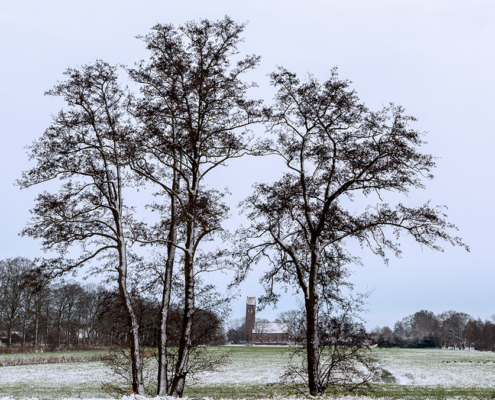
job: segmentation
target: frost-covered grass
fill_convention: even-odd
[[[255,382],[259,384],[263,384],[274,383],[278,381],[279,377],[288,361],[291,349],[287,347],[249,346],[224,346],[212,350],[214,351],[231,352],[231,363],[219,372],[206,373],[202,374],[199,384],[203,385],[208,384],[223,384],[227,381],[233,383],[243,384]]]
[[[382,368],[387,371],[385,382],[376,382],[375,391],[365,394],[374,398],[388,397],[403,398],[495,398],[495,353],[464,351],[417,349],[375,349],[375,353],[380,360]],[[228,346],[209,349],[214,352],[231,352],[232,362],[220,371],[203,373],[195,384],[188,386],[184,394],[192,398],[205,397],[239,399],[250,398],[288,397],[294,394],[279,385],[278,380],[289,358],[290,349],[281,347],[247,347]],[[0,367],[0,396],[12,396],[16,398],[35,397],[39,399],[52,399],[73,397],[99,398],[110,397],[101,387],[102,381],[113,379],[107,367],[102,362],[82,362],[76,363],[30,365],[11,367]]]
[[[391,374],[386,383],[376,385],[375,397],[385,395],[397,397],[430,397],[443,398],[457,396],[466,397],[471,396],[481,398],[495,398],[495,353],[488,352],[430,349],[376,349],[375,353],[381,361],[383,368]]]
[[[489,387],[495,390],[495,353],[488,352],[430,349],[381,349],[375,351],[383,363],[386,370],[390,371],[399,385],[434,385],[468,387]]]
[[[5,367],[0,367],[0,396],[11,396],[17,398],[35,397],[39,399],[52,399],[72,397],[110,397],[101,390],[101,379],[107,372],[107,368],[102,362],[83,362],[77,363],[46,364]]]
[[[285,366],[289,360],[291,349],[286,347],[242,346],[224,346],[213,351],[231,352],[231,363],[219,371],[202,374],[198,382],[186,388],[185,394],[190,396],[236,398],[252,398],[272,396],[278,394],[289,394],[279,383],[279,378]]]
[[[382,368],[389,372],[387,379],[374,385],[374,392],[365,393],[373,397],[412,397],[433,398],[462,397],[495,398],[495,353],[468,351],[432,349],[375,349],[374,353],[379,358]],[[275,348],[242,347],[233,349],[232,355],[233,363],[222,373],[205,374],[198,384],[189,388],[188,393],[195,396],[251,397],[267,396],[275,394],[290,394],[278,385],[278,379],[287,362],[290,348]]]

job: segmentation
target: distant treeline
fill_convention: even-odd
[[[476,350],[495,351],[495,323],[494,319],[488,320],[474,319],[471,315],[451,310],[437,315],[430,311],[421,310],[396,322],[393,329],[386,327],[376,327],[371,331],[371,335],[376,344],[381,347],[396,347],[425,348],[429,347],[466,349],[471,347]]]
[[[66,348],[79,345],[110,346],[126,346],[128,339],[128,329],[121,299],[116,290],[110,290],[103,285],[91,284],[84,284],[74,281],[56,283],[40,279],[30,273],[33,263],[29,259],[19,257],[0,261],[0,346],[16,346],[49,349]],[[133,292],[132,299],[139,324],[139,335],[143,346],[156,347],[158,342],[160,303],[157,298]],[[193,332],[193,344],[197,345],[224,341],[222,321],[215,313],[203,310],[196,310],[194,317]],[[172,308],[167,328],[171,344],[177,345],[182,323],[181,307],[178,305]]]

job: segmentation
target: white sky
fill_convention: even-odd
[[[451,308],[485,318],[494,314],[493,228],[495,220],[492,210],[493,196],[494,140],[495,1],[428,1],[408,0],[398,1],[364,0],[344,1],[236,0],[182,1],[155,0],[129,1],[115,0],[74,2],[64,1],[4,0],[0,7],[0,156],[1,204],[0,259],[20,255],[31,257],[40,255],[38,244],[29,238],[20,238],[18,234],[28,219],[37,189],[21,191],[12,184],[30,164],[23,148],[39,136],[50,123],[50,116],[61,108],[61,101],[43,96],[62,76],[64,69],[92,62],[98,58],[114,63],[130,64],[147,56],[144,46],[133,36],[147,33],[155,23],[179,23],[198,18],[220,19],[227,14],[238,22],[249,21],[241,51],[262,55],[262,66],[249,77],[261,85],[254,95],[269,101],[272,95],[266,75],[280,65],[300,74],[310,71],[323,81],[332,67],[338,65],[340,77],[351,80],[360,97],[373,110],[391,102],[405,106],[408,113],[418,118],[417,129],[429,132],[427,151],[439,157],[434,180],[427,183],[427,190],[401,200],[406,204],[415,206],[431,198],[433,204],[448,204],[449,220],[459,225],[460,234],[471,247],[471,254],[456,248],[446,248],[444,254],[423,250],[409,240],[403,242],[404,256],[400,259],[392,259],[388,267],[367,252],[360,252],[365,267],[357,267],[352,279],[358,291],[376,288],[369,300],[368,326],[393,325],[396,320],[421,309],[438,313]],[[249,194],[251,183],[258,181],[273,181],[276,177],[276,161],[243,160],[220,172],[214,180],[220,188],[228,186],[233,193],[232,206]],[[254,273],[242,288],[242,296],[234,305],[234,316],[244,315],[245,296],[262,295]],[[296,307],[293,298],[287,294],[278,310],[267,310],[258,315],[272,320],[279,311]],[[233,208],[228,226],[235,229],[240,220]]]

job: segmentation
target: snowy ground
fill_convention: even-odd
[[[108,372],[107,367],[102,362],[85,362],[81,363],[71,363],[28,365],[23,366],[3,367],[0,368],[0,396],[12,396],[18,399],[25,397],[36,397],[42,399],[52,399],[70,397],[109,397],[101,388],[101,382]]]
[[[467,351],[412,349],[375,349],[375,353],[380,358],[382,368],[390,373],[388,382],[379,383],[376,396],[448,398],[453,397],[495,397],[495,353]],[[50,399],[73,398],[105,398],[114,397],[102,390],[102,382],[113,379],[105,365],[100,362],[81,362],[81,363],[47,364],[6,367],[0,367],[0,400],[7,400],[1,397]],[[245,397],[277,397],[278,390],[276,384],[289,358],[289,349],[277,347],[221,347],[213,351],[232,351],[232,362],[221,371],[203,374],[198,382],[186,390],[188,397],[233,397],[241,399]],[[367,399],[359,397],[354,400]]]
[[[327,396],[320,399],[329,400],[333,399],[338,400],[401,400],[396,398],[384,397],[353,396]],[[132,397],[125,396],[119,399],[99,398],[66,398],[62,400],[143,400],[144,398],[138,396]],[[301,397],[294,397],[291,396],[287,397],[280,397],[260,398],[256,400],[301,400]],[[178,400],[173,397],[156,397],[154,398],[146,398],[146,400]],[[12,397],[0,397],[0,400],[18,400]],[[230,399],[214,399],[207,397],[200,400],[232,400]],[[441,400],[459,400],[459,397],[455,397],[451,398],[445,398]],[[184,397],[183,400],[199,400],[196,398],[192,398]],[[36,398],[25,398],[21,400],[39,400]],[[477,399],[469,396],[469,400],[477,400]],[[312,398],[313,400],[318,398]]]
[[[258,346],[254,347],[238,346],[233,346],[224,348],[228,350],[232,350],[232,363],[222,369],[222,371],[203,374],[198,384],[204,385],[221,384],[229,383],[234,384],[247,384],[255,382],[259,384],[277,383],[284,367],[288,362],[291,349],[286,347],[278,347]]]
[[[75,398],[66,398],[62,400],[143,400],[144,398],[137,396],[125,396],[119,399],[99,398],[88,398],[86,399],[77,397]],[[389,398],[373,398],[365,396],[337,396],[334,400],[392,400]],[[302,400],[298,397],[291,397],[279,397],[261,398],[256,400]],[[146,398],[146,400],[177,400],[176,398],[168,396],[170,397],[164,397]],[[16,400],[15,398],[11,397],[0,397],[0,400]],[[192,398],[184,397],[183,400],[199,400],[196,398]],[[36,398],[25,398],[21,400],[39,400]],[[213,400],[212,398],[206,397],[201,400]],[[332,399],[332,397],[325,397],[325,400]],[[213,399],[216,400],[232,400],[230,399]],[[477,399],[470,398],[470,400],[475,400]],[[454,400],[460,400],[458,399],[451,399]],[[449,400],[448,398],[443,400]]]
[[[431,349],[382,349],[377,351],[384,368],[391,373],[399,385],[434,385],[462,387],[483,387],[495,390],[495,353],[487,352]]]

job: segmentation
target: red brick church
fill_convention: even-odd
[[[250,342],[275,343],[284,343],[288,342],[288,329],[287,324],[283,323],[257,322],[255,317],[256,303],[256,297],[247,297],[246,310],[246,325],[248,336]]]

